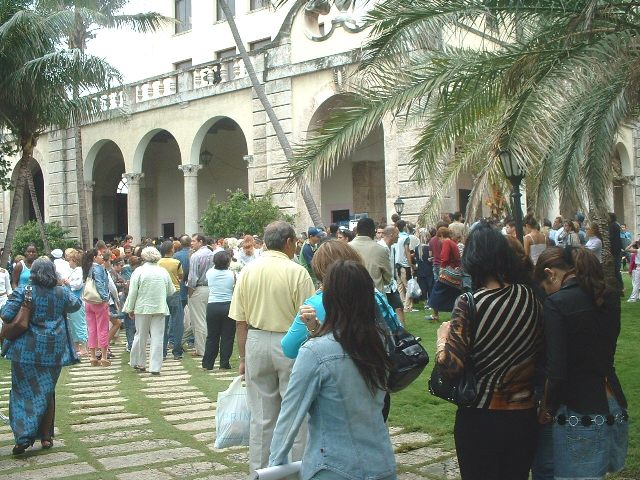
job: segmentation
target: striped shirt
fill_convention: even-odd
[[[530,287],[517,284],[495,289],[480,289],[474,293],[476,308],[475,316],[470,314],[466,296],[461,296],[456,303],[451,319],[451,327],[444,351],[438,358],[438,362],[445,373],[453,377],[463,371],[469,352],[476,378],[478,393],[473,406],[477,408],[504,410],[526,409],[534,407],[534,380],[536,363],[542,353],[542,330],[541,307]],[[470,321],[473,316],[473,327]]]

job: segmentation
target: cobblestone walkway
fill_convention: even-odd
[[[123,347],[112,347],[118,360],[109,368],[92,368],[87,361],[69,369],[63,384],[74,392],[68,398],[57,398],[58,417],[65,417],[64,425],[57,419],[54,449],[45,451],[40,449],[39,442],[20,458],[13,458],[10,454],[14,439],[8,426],[0,426],[0,479],[40,480],[59,478],[134,480],[181,479],[235,480],[246,478],[248,458],[247,448],[241,447],[219,450],[213,447],[215,436],[215,401],[200,390],[186,367],[181,362],[169,360],[164,363],[161,375],[139,374],[131,382],[139,383],[140,389],[123,388],[122,375],[130,373],[130,366],[122,364]],[[433,479],[458,479],[459,473],[454,453],[435,446],[431,435],[390,427],[401,480]],[[233,373],[215,370],[210,373],[198,370],[196,374],[208,381],[218,381],[222,390],[233,378]],[[0,411],[7,412],[11,377],[0,378]]]

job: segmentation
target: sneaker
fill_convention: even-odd
[[[627,303],[634,303],[638,300],[633,299],[629,299],[628,301],[627,299]]]
[[[111,351],[112,350],[108,349],[107,356],[108,359],[112,359],[116,357],[115,356]]]

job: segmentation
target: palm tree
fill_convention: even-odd
[[[175,21],[154,12],[142,13],[127,15],[118,13],[130,0],[39,0],[38,7],[43,11],[50,13],[55,13],[68,19],[70,27],[64,32],[69,48],[84,52],[88,41],[93,38],[95,30],[103,28],[126,28],[140,32],[154,32],[164,24]],[[80,124],[75,124],[73,128],[74,132],[75,147],[76,184],[78,195],[78,210],[82,244],[85,249],[91,246],[84,178],[84,161],[82,149],[82,140]],[[79,89],[77,85],[73,85],[73,99],[79,98]]]
[[[72,122],[88,121],[100,114],[100,103],[88,95],[74,99],[69,97],[68,85],[77,85],[82,92],[108,89],[111,84],[120,80],[119,73],[100,59],[88,56],[76,50],[57,50],[59,32],[70,26],[63,17],[54,15],[43,15],[27,10],[11,9],[12,0],[0,0],[0,12],[7,16],[0,18],[0,124],[9,130],[21,153],[21,157],[16,166],[18,173],[4,245],[5,249],[0,264],[5,264],[11,249],[25,184],[30,173],[30,165],[33,161],[33,151],[41,134],[49,128],[63,127]]]
[[[234,38],[237,47],[253,87],[264,109],[275,132],[277,138],[288,162],[293,161],[293,151],[291,145],[277,116],[265,92],[264,87],[258,78],[250,58],[245,48],[232,12],[225,0],[218,0],[218,4],[221,8]],[[297,178],[296,182],[310,217],[313,224],[318,227],[324,227],[318,208],[307,184],[302,178]],[[297,2],[295,8],[299,8],[301,2]]]
[[[358,104],[335,113],[322,127],[318,135],[296,149],[290,171],[294,178],[316,178],[327,174],[388,114],[395,115],[399,122],[417,127],[419,132],[409,160],[413,179],[430,186],[433,193],[422,213],[428,217],[436,211],[441,199],[463,171],[471,172],[475,178],[472,196],[477,200],[490,185],[506,187],[497,153],[509,149],[527,173],[528,199],[533,210],[540,213],[550,207],[553,191],[559,192],[561,205],[588,210],[606,234],[607,193],[613,179],[610,164],[617,133],[639,105],[640,52],[637,48],[640,25],[640,2],[628,0],[614,2],[539,0],[535,2],[513,0],[381,0],[368,14],[373,33],[363,52],[362,64],[354,80]],[[454,43],[461,32],[477,41],[467,48]],[[437,32],[443,48],[432,49],[424,43]]]

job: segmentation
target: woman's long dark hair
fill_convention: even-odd
[[[376,320],[376,304],[374,298],[374,284],[366,268],[358,262],[351,260],[337,260],[328,269],[323,281],[323,302],[326,312],[326,318],[317,335],[319,336],[331,332],[352,360],[372,393],[377,389],[385,390],[390,363],[383,341],[383,333]]]
[[[95,257],[100,253],[96,248],[88,250],[83,256],[82,261],[83,276],[83,280],[87,281],[86,280],[92,268]]]
[[[550,268],[557,268],[566,271],[575,275],[579,285],[592,299],[595,305],[599,307],[603,305],[608,288],[605,282],[603,268],[596,256],[589,250],[583,247],[567,246],[563,248],[559,247],[550,247],[543,251],[537,261],[534,273],[534,277],[537,282],[543,282],[546,278],[545,269]]]

